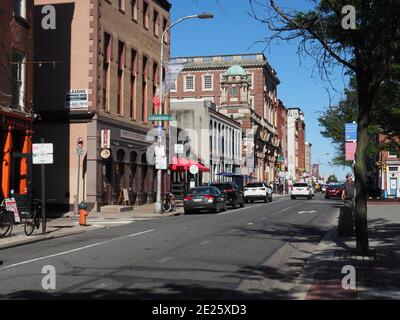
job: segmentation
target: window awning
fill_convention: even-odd
[[[196,166],[198,167],[200,172],[210,172],[209,168],[208,168],[201,164],[191,159],[181,158],[174,156],[170,168],[173,171],[179,171],[184,172],[189,170],[191,166]]]

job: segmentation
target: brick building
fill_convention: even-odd
[[[54,198],[58,204],[69,211],[77,193],[77,180],[81,185],[79,199],[87,201],[90,209],[99,210],[101,206],[121,204],[120,200],[124,190],[128,191],[130,202],[138,205],[155,201],[156,171],[153,163],[148,161],[154,138],[146,136],[154,127],[147,117],[154,113],[153,97],[160,80],[158,76],[160,63],[161,35],[170,23],[170,3],[165,0],[35,0],[36,15],[40,17],[42,6],[49,4],[55,7],[57,14],[57,30],[44,30],[36,23],[37,50],[35,54],[38,60],[56,60],[62,62],[54,66],[43,66],[36,68],[37,86],[35,96],[39,111],[43,119],[37,129],[47,142],[54,142],[56,165],[49,167],[50,174],[58,179],[49,180],[49,197]],[[84,139],[86,151],[81,164],[81,175],[77,178],[76,140],[80,137]],[[165,60],[169,60],[169,37],[165,38]],[[163,188],[166,192],[167,176],[164,172],[163,179]]]
[[[303,174],[304,174],[306,165],[305,160],[305,128],[304,115],[303,111],[299,108],[289,108],[288,111],[288,165],[287,180],[291,183],[295,181],[299,181],[303,180]]]
[[[281,100],[278,100],[277,119],[277,123],[279,146],[279,155],[277,165],[278,169],[279,183],[280,186],[285,186],[286,174],[288,167],[288,109],[286,108]]]
[[[305,170],[306,176],[311,183],[312,171],[312,144],[307,142],[305,144]]]
[[[380,151],[378,158],[378,169],[379,171],[377,175],[379,179],[378,185],[381,190],[386,191],[387,197],[394,198],[400,198],[400,159],[397,148],[391,144],[390,140],[383,135],[379,135],[379,143],[387,145],[387,151]],[[373,179],[369,179],[369,184],[374,185]],[[399,140],[396,142],[400,142],[400,138]]]
[[[18,202],[23,201],[26,205],[29,201],[31,178],[31,170],[30,161],[32,145],[32,127],[34,119],[33,110],[33,7],[33,1],[23,0],[2,0],[0,4],[0,121],[0,155],[2,162],[0,173],[1,186],[0,193],[0,202],[3,198],[9,197],[12,189]]]
[[[264,55],[260,54],[227,55],[196,57],[182,57],[171,59],[175,62],[185,63],[185,67],[178,77],[171,91],[171,101],[210,101],[218,105],[218,111],[240,123],[247,140],[244,144],[243,155],[246,159],[242,169],[244,174],[252,174],[257,180],[274,181],[276,174],[275,165],[279,150],[277,108],[278,103],[277,96],[277,87],[280,82],[275,71],[270,66]],[[249,154],[253,155],[251,160]]]

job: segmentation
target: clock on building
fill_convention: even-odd
[[[233,97],[237,97],[238,95],[238,88],[236,87],[232,87],[230,90],[230,95]]]

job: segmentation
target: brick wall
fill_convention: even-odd
[[[110,65],[110,112],[105,114],[105,116],[123,121],[134,121],[135,125],[143,126],[147,126],[147,116],[153,114],[153,87],[158,84],[160,62],[161,38],[164,18],[169,26],[170,19],[169,12],[162,6],[160,6],[158,1],[147,1],[149,16],[148,30],[143,26],[143,0],[137,1],[138,7],[137,16],[136,20],[132,19],[130,1],[125,1],[125,11],[118,10],[118,1],[102,0],[99,10],[100,18],[98,37],[99,48],[98,93],[97,104],[99,111],[103,111],[103,81],[104,73],[102,68],[105,55],[104,49],[104,33],[106,32],[112,36],[112,57]],[[123,68],[123,98],[122,114],[117,115],[118,74],[118,42],[124,43],[125,47],[125,64]],[[131,56],[132,49],[136,51],[137,66],[136,81],[136,90],[135,109],[134,116],[130,118],[131,108],[131,77],[132,73]],[[164,45],[164,61],[168,61],[170,54],[169,39]],[[159,23],[155,25],[159,29],[157,37],[154,30],[153,15],[154,10],[158,13],[158,19]],[[147,57],[147,76],[144,78],[142,73],[143,67],[143,57]],[[143,88],[142,84],[144,79],[147,81],[147,90],[145,98],[143,95]],[[143,99],[146,99],[146,117],[143,112],[142,107]],[[169,105],[167,104],[164,111],[168,113]],[[153,77],[154,71],[156,75],[154,82]]]
[[[306,168],[305,157],[305,126],[304,122],[300,120],[301,121],[297,121],[298,131],[298,170],[304,172]]]
[[[33,100],[33,40],[33,1],[26,1],[26,19],[18,18],[13,17],[13,0],[2,0],[0,3],[0,86],[0,105],[11,106],[12,82],[12,66],[11,62],[13,58],[13,51],[15,50],[25,55],[26,64],[25,81],[25,99],[26,111],[29,111],[32,106]]]

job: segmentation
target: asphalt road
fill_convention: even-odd
[[[64,238],[56,239],[0,251],[0,295],[1,299],[199,299],[290,299],[294,284],[312,251],[334,222],[338,212],[338,201],[326,201],[318,194],[314,200],[281,198],[267,204],[259,203],[248,205],[243,209],[233,210],[220,214],[201,214],[138,222],[123,226],[100,230]],[[48,280],[48,270],[55,270],[55,289],[43,289],[42,284],[44,277]],[[50,269],[43,268],[50,265]]]

